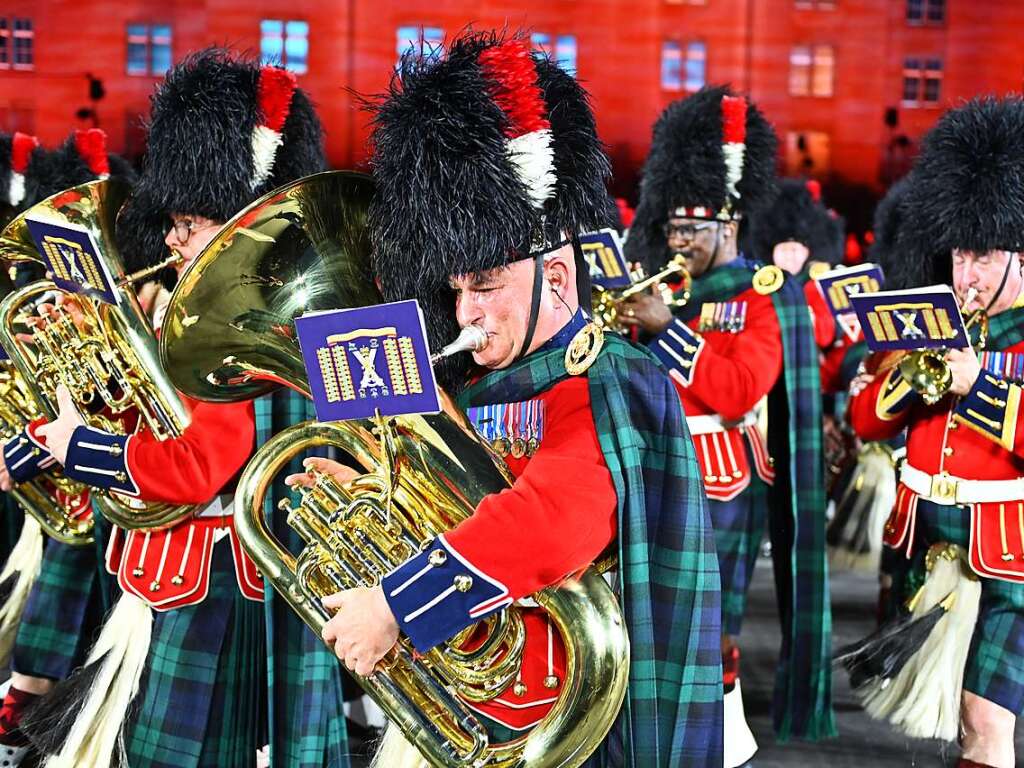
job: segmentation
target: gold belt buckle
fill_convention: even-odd
[[[951,479],[947,473],[943,473],[932,477],[931,486],[929,497],[931,501],[941,504],[954,504],[956,500],[957,481]]]

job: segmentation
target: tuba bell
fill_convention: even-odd
[[[108,303],[88,294],[66,294],[50,279],[40,280],[13,291],[0,302],[0,345],[8,352],[23,381],[47,417],[56,417],[56,389],[62,382],[71,393],[82,416],[88,425],[117,434],[126,434],[125,419],[137,417],[137,428],[145,424],[159,440],[179,436],[190,421],[183,403],[159,366],[155,336],[131,287],[142,276],[166,266],[169,262],[127,277],[113,236],[116,217],[129,192],[128,184],[110,179],[86,183],[53,195],[19,215],[0,233],[0,256],[9,261],[29,261],[46,265],[28,226],[29,220],[43,221],[88,232],[97,250],[95,263],[87,254],[88,272],[105,272],[112,280],[117,303]],[[143,502],[113,491],[94,494],[108,520],[125,529],[156,529],[170,526],[194,513],[195,505],[175,505],[158,502]],[[51,315],[38,315],[37,306],[62,294],[77,309],[57,306]],[[99,279],[82,276],[92,288]]]
[[[275,436],[254,454],[237,487],[235,525],[240,540],[271,584],[318,636],[329,616],[320,598],[350,587],[373,585],[427,542],[471,515],[482,498],[510,486],[508,470],[444,392],[440,414],[297,425]],[[293,321],[304,312],[377,304],[382,301],[371,276],[365,219],[373,185],[367,177],[344,171],[309,176],[268,194],[229,221],[183,276],[168,307],[159,349],[165,366],[178,388],[192,397],[226,401],[254,397],[282,383],[310,397]],[[422,656],[402,637],[371,676],[355,678],[432,766],[573,767],[581,765],[603,740],[621,707],[628,674],[628,641],[615,596],[599,574],[591,568],[578,579],[569,579],[534,596],[566,643],[568,669],[560,697],[547,717],[525,736],[495,745],[467,703],[491,699],[516,679],[525,639],[520,607],[513,605]],[[275,477],[290,460],[312,448],[325,446],[339,450],[367,472],[344,485],[322,474],[295,506],[280,505],[305,543],[301,554],[292,554],[272,533],[263,503]],[[487,638],[471,651],[461,648],[462,640],[480,629]],[[448,353],[479,344],[471,332]]]

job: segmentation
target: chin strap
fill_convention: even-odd
[[[590,269],[583,252],[581,244],[578,236],[574,234],[571,239],[571,243],[573,248],[576,271],[576,277],[577,299],[580,307],[589,306],[590,298],[592,294],[592,287],[590,275]],[[585,314],[589,317],[593,314],[588,310]]]
[[[544,251],[534,254],[534,278],[529,319],[523,343],[513,362],[520,360],[528,351],[532,343],[538,319],[543,283]]]
[[[1000,296],[1006,285],[1008,278],[1010,267],[1016,259],[1011,254],[1011,258],[1008,261],[998,288],[989,302],[983,311],[987,315],[994,304]]]

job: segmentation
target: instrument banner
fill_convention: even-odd
[[[627,288],[631,283],[631,278],[618,233],[614,229],[607,228],[579,235],[579,239],[583,254],[589,266],[591,283],[606,290]]]
[[[40,253],[48,266],[48,275],[59,288],[69,292],[82,294],[109,304],[118,304],[119,298],[116,283],[107,270],[105,261],[98,256],[99,250],[91,232],[84,227],[68,224],[59,224],[38,219],[26,218],[26,223]]]
[[[886,291],[849,296],[860,323],[868,346],[872,352],[879,351],[964,348],[971,344],[955,295],[949,286],[936,285],[923,288],[901,291]]]
[[[418,303],[413,300],[372,306],[307,314],[295,319],[296,327],[318,420],[322,422],[368,418],[377,414],[389,416],[440,412],[440,402],[432,368],[423,319]]]

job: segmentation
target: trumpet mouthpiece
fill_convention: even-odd
[[[479,325],[471,324],[462,328],[458,337],[446,346],[438,353],[432,356],[431,362],[435,363],[442,359],[464,351],[479,352],[487,346],[488,340],[487,333]]]

